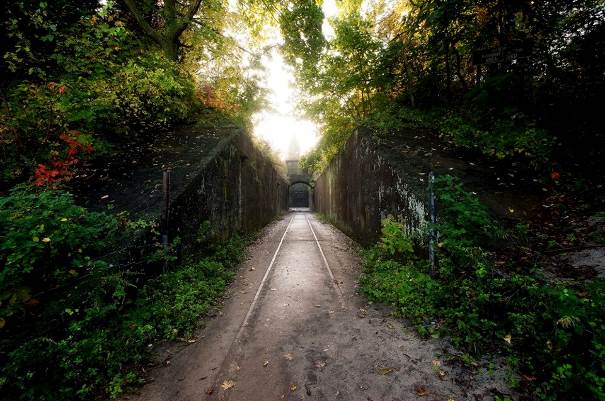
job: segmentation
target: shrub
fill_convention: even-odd
[[[490,118],[485,115],[481,116],[482,112],[487,115],[487,111],[477,111],[472,118],[463,113],[449,110],[441,119],[436,121],[436,125],[443,136],[452,141],[455,145],[463,148],[476,149],[487,156],[500,160],[522,156],[528,160],[537,168],[543,167],[548,162],[554,146],[555,140],[546,130],[539,128],[523,114],[510,112],[500,116]]]
[[[59,135],[76,130],[87,136],[97,151],[109,143],[132,142],[143,139],[151,133],[158,134],[177,123],[187,120],[198,107],[193,79],[174,62],[164,58],[160,51],[151,49],[132,32],[125,28],[123,23],[110,15],[96,16],[80,20],[71,30],[62,33],[52,57],[58,67],[56,72],[49,71],[44,80],[18,81],[8,86],[0,108],[0,131],[2,135],[0,149],[3,159],[0,167],[3,179],[10,182],[27,177],[37,165],[51,160],[54,151],[63,145]]]
[[[428,275],[427,263],[416,258],[410,248],[413,240],[407,237],[401,225],[390,220],[384,220],[382,240],[365,254],[365,271],[362,281],[362,289],[372,299],[394,304],[398,311],[413,322],[421,335],[439,333],[450,338],[456,346],[477,357],[491,351],[508,355],[530,390],[541,400],[604,400],[605,389],[605,280],[599,279],[587,284],[553,285],[544,281],[537,267],[521,271],[515,266],[498,266],[494,263],[497,241],[515,235],[504,232],[474,195],[464,190],[459,180],[445,175],[435,180],[438,203],[438,269],[434,276]],[[403,248],[405,252],[392,252]]]
[[[160,275],[139,253],[149,251],[141,246],[131,253],[124,240],[135,235],[129,228],[148,227],[145,223],[124,221],[106,213],[89,211],[75,204],[70,194],[59,190],[19,187],[0,200],[0,334],[0,400],[83,400],[118,396],[128,386],[140,381],[139,365],[149,360],[150,345],[164,339],[173,339],[191,335],[199,322],[199,317],[208,311],[233,276],[232,270],[243,253],[244,241],[237,237],[221,245],[210,244],[204,255]],[[151,233],[149,241],[155,242]]]
[[[89,212],[85,209],[75,205],[70,194],[60,191],[31,191],[22,186],[10,192],[9,196],[0,199],[0,263],[3,267],[0,273],[0,296],[3,302],[0,307],[0,318],[6,319],[16,314],[24,314],[27,304],[35,303],[34,294],[63,286],[73,280],[107,268],[107,264],[96,259],[113,244],[117,236],[118,222],[111,216],[101,213]]]

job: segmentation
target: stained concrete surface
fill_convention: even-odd
[[[293,211],[267,228],[261,237],[249,250],[249,257],[242,265],[236,280],[229,290],[222,312],[199,332],[196,342],[188,346],[171,346],[157,353],[163,365],[150,372],[150,382],[128,399],[149,401],[230,400],[239,401],[304,400],[491,400],[497,394],[507,394],[502,366],[492,361],[489,371],[483,366],[471,371],[449,362],[445,354],[456,354],[443,340],[420,340],[401,320],[390,317],[387,309],[371,306],[357,291],[360,263],[352,241],[330,225],[319,222],[309,211]]]

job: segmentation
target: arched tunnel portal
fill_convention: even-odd
[[[313,187],[311,183],[307,181],[303,180],[297,180],[290,183],[289,186],[288,207],[293,208],[313,208]]]

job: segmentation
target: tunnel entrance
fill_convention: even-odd
[[[291,208],[311,208],[311,201],[312,191],[311,187],[308,183],[304,182],[297,182],[290,185],[289,190],[289,197],[288,206]]]

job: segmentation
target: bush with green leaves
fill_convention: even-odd
[[[150,345],[162,340],[190,336],[199,323],[199,317],[208,312],[233,276],[233,267],[239,262],[245,243],[243,239],[237,237],[222,244],[210,244],[202,250],[204,254],[163,273],[159,273],[158,262],[154,262],[154,247],[140,246],[136,240],[149,225],[117,218],[105,212],[93,212],[76,205],[71,195],[65,191],[20,187],[0,199],[0,365],[0,400],[84,400],[107,396],[118,397],[128,386],[140,382],[141,372],[139,366],[149,360]],[[149,231],[145,240],[161,247],[153,233]],[[150,258],[141,257],[141,250]]]
[[[194,80],[176,63],[165,58],[160,50],[151,48],[134,33],[126,28],[123,22],[111,15],[95,15],[81,20],[70,29],[58,34],[56,47],[51,57],[57,65],[56,71],[51,71],[42,79],[14,81],[7,86],[0,110],[0,130],[2,137],[0,144],[2,178],[8,182],[27,177],[38,164],[49,160],[61,134],[70,130],[77,130],[90,137],[97,150],[112,142],[118,151],[120,143],[130,143],[148,138],[151,133],[158,135],[171,126],[189,119],[193,111],[200,107],[196,98]]]
[[[365,272],[362,278],[362,288],[371,299],[393,304],[398,312],[413,322],[421,336],[440,335],[448,337],[455,345],[476,358],[491,351],[508,356],[514,369],[528,379],[524,383],[540,400],[602,400],[605,395],[605,281],[600,279],[581,284],[553,284],[545,281],[538,267],[523,268],[495,263],[498,247],[504,239],[511,239],[514,233],[504,231],[474,195],[464,190],[459,179],[448,176],[438,177],[435,184],[439,211],[437,229],[439,236],[437,247],[438,269],[431,275],[425,258],[418,258],[412,246],[415,241],[407,236],[402,226],[390,219],[384,220],[381,241],[365,253]]]
[[[472,118],[465,113],[451,110],[445,113],[436,123],[439,130],[444,137],[452,141],[455,145],[463,148],[476,149],[487,156],[499,160],[512,158],[521,156],[532,162],[535,167],[542,167],[549,161],[555,142],[555,138],[545,130],[537,127],[535,122],[529,120],[523,113],[510,111],[497,117],[488,117],[489,112],[484,110],[475,111]]]
[[[97,258],[104,253],[114,244],[117,238],[118,226],[116,219],[109,215],[102,213],[91,212],[74,204],[72,196],[66,192],[58,191],[29,190],[25,187],[19,187],[11,191],[9,196],[0,198],[0,263],[3,267],[0,273],[0,318],[4,321],[14,315],[26,313],[26,302],[32,302],[34,295],[52,288],[62,287],[75,279],[89,275],[95,275],[99,271],[108,269],[107,264]]]

